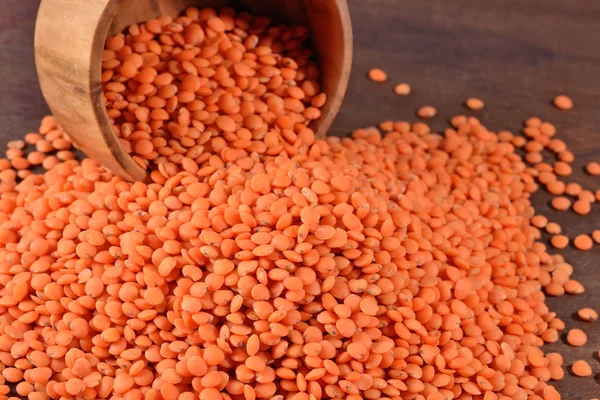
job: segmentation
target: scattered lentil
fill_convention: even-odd
[[[563,249],[567,247],[569,243],[569,241],[568,237],[564,235],[557,234],[553,236],[552,235],[551,242],[552,246],[558,249]]]
[[[561,227],[558,223],[554,222],[548,222],[546,226],[546,232],[553,235],[557,235],[561,233],[562,232],[562,228]]]
[[[377,82],[379,83],[387,81],[388,77],[386,72],[379,68],[372,68],[369,72],[369,77],[373,82]]]
[[[563,110],[571,110],[573,107],[573,102],[570,97],[569,97],[565,95],[560,95],[554,98],[554,104],[558,109]]]
[[[468,98],[465,102],[465,104],[469,109],[477,111],[482,109],[485,107],[485,103],[480,99],[476,98]]]
[[[586,251],[591,249],[593,246],[593,241],[591,237],[585,234],[581,234],[577,236],[576,236],[573,242],[574,245],[577,249]]]
[[[417,114],[420,118],[425,119],[433,118],[436,115],[437,111],[435,107],[431,106],[423,106],[417,110]]]
[[[546,188],[550,193],[554,195],[559,196],[563,194],[566,186],[564,182],[558,180],[554,180],[552,181],[551,181],[546,184]]]
[[[586,169],[587,173],[593,176],[597,176],[600,175],[600,163],[596,162],[591,162],[587,164]]]
[[[553,208],[560,211],[564,211],[568,210],[571,206],[571,200],[566,197],[560,196],[552,199],[551,204]]]
[[[582,330],[578,329],[572,329],[568,332],[567,336],[567,340],[569,344],[573,346],[580,347],[584,345],[587,341],[587,335]]]
[[[565,291],[570,294],[580,294],[584,293],[585,289],[581,283],[575,280],[568,280],[564,285]]]
[[[590,308],[583,308],[578,311],[578,315],[582,320],[590,322],[596,321],[598,318],[598,313],[594,310]]]
[[[542,229],[546,227],[548,223],[548,220],[545,216],[541,215],[536,215],[531,218],[531,224],[537,228]]]
[[[566,185],[565,189],[565,193],[571,196],[577,196],[581,193],[582,189],[581,185],[575,182],[571,182]]]
[[[580,377],[587,377],[591,376],[592,372],[592,370],[589,364],[584,360],[579,360],[574,362],[571,368],[574,375]]]
[[[591,204],[589,201],[583,200],[578,200],[573,203],[573,207],[572,207],[574,212],[580,215],[586,215],[590,213],[591,211]]]
[[[394,93],[400,96],[408,96],[411,92],[411,86],[407,83],[400,83],[394,86]]]
[[[589,202],[587,203],[592,203],[596,202],[595,194],[592,191],[588,190],[582,190],[578,195],[578,199],[584,201]]]

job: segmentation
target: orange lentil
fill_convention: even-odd
[[[600,230],[594,230],[592,234],[593,241],[598,244],[600,244]]]
[[[553,235],[557,235],[561,233],[562,232],[562,228],[561,227],[558,223],[552,222],[548,222],[546,225],[546,232]]]
[[[542,229],[546,227],[548,223],[548,219],[545,216],[541,215],[536,215],[532,217],[531,220],[532,225],[538,228]]]
[[[582,190],[578,195],[578,199],[590,203],[594,203],[596,200],[595,195],[592,191],[588,190]]]
[[[568,176],[572,174],[572,170],[571,166],[567,163],[563,161],[557,161],[554,166],[554,171],[556,175],[563,176]]]
[[[572,364],[571,369],[574,375],[580,377],[588,377],[592,375],[592,370],[589,364],[584,360],[579,360],[577,361],[576,361]]]
[[[586,215],[590,213],[591,211],[591,206],[590,202],[583,200],[578,200],[574,202],[572,207],[573,211],[580,215]]]
[[[585,251],[590,250],[593,246],[593,242],[592,238],[588,235],[584,234],[579,234],[581,235],[576,236],[573,242],[574,245],[577,249]]]
[[[564,182],[558,180],[554,180],[554,181],[549,182],[546,184],[546,188],[551,194],[559,196],[563,194],[566,186]]]
[[[565,189],[565,193],[571,196],[577,196],[581,193],[582,189],[581,185],[575,182],[571,182],[566,185]]]
[[[584,293],[585,290],[583,285],[579,282],[575,280],[568,280],[564,285],[565,291],[570,294],[579,294]]]
[[[394,86],[394,93],[400,96],[408,96],[411,92],[412,88],[411,87],[408,83],[400,83]]]
[[[568,210],[571,206],[571,200],[565,197],[561,196],[560,197],[556,197],[552,199],[551,203],[552,207],[556,209],[556,210],[563,211]]]
[[[465,104],[469,109],[474,110],[480,110],[484,108],[485,107],[485,103],[480,99],[476,98],[468,98],[465,102]]]
[[[563,249],[567,247],[569,243],[569,240],[567,236],[558,234],[553,236],[552,235],[551,242],[552,246],[558,249]]]
[[[374,82],[379,82],[377,83],[385,82],[388,78],[387,73],[381,69],[379,68],[373,68],[369,71],[368,75],[370,79]]]
[[[598,313],[594,310],[590,308],[583,308],[578,311],[578,315],[582,320],[590,322],[596,321],[598,318]]]
[[[560,95],[556,97],[555,97],[553,101],[555,107],[561,110],[569,110],[573,108],[573,102],[568,96],[564,95]]]
[[[596,162],[591,162],[586,165],[586,169],[587,173],[593,176],[597,176],[600,175],[600,163]]]
[[[437,112],[436,108],[432,106],[423,106],[417,110],[417,114],[420,118],[427,119],[431,118],[435,116]]]
[[[579,329],[572,329],[568,332],[567,337],[567,341],[570,345],[578,347],[583,346],[587,342],[587,338],[586,333]]]

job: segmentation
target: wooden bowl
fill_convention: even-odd
[[[120,32],[129,25],[149,20],[161,15],[177,16],[188,6],[205,7],[231,6],[237,9],[245,9],[257,15],[265,15],[282,22],[307,25],[311,29],[312,43],[320,69],[322,90],[328,95],[328,101],[322,111],[322,117],[311,125],[317,136],[323,137],[331,125],[340,107],[347,88],[352,62],[352,28],[346,0],[42,0],[38,14],[35,37],[35,58],[41,89],[52,112],[78,148],[127,180],[143,180],[147,173],[120,146],[102,101],[101,63],[104,46],[108,37]]]

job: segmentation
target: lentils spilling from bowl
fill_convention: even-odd
[[[547,147],[568,158],[552,124],[534,118],[527,121],[524,138],[507,131],[491,132],[475,117],[455,116],[442,136],[423,122],[385,121],[377,128],[358,129],[348,138],[316,138],[310,126],[327,100],[318,87],[319,73],[303,43],[309,37],[306,28],[269,25],[269,20],[234,11],[190,8],[179,18],[162,17],[131,28],[106,42],[102,78],[107,111],[124,148],[149,172],[150,182],[126,182],[90,159],[77,161],[69,139],[51,116],[43,119],[39,131],[11,143],[0,166],[0,397],[7,398],[10,392],[34,400],[59,399],[272,400],[527,399],[556,400],[561,396],[549,383],[564,376],[562,355],[542,352],[541,345],[556,342],[565,325],[545,304],[545,294],[581,293],[585,288],[571,277],[574,268],[560,255],[551,255],[539,238],[551,222],[536,213],[529,200],[541,184],[548,185],[569,172],[569,161],[528,163],[516,151],[523,146],[530,154]],[[586,332],[571,329],[568,341],[575,346],[586,345]],[[576,375],[590,376],[590,366],[582,359],[571,367]],[[581,309],[578,315],[587,322],[598,320],[594,309]],[[384,71],[372,70],[370,78],[381,83],[388,78]],[[481,110],[483,101],[467,100],[468,108]],[[395,91],[407,96],[409,87]]]

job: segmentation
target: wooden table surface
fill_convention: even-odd
[[[432,121],[433,129],[442,130],[451,116],[466,112],[462,103],[469,95],[485,99],[486,108],[477,114],[490,129],[518,131],[524,119],[535,115],[555,123],[559,130],[558,137],[564,139],[575,154],[574,175],[568,180],[576,180],[593,190],[600,189],[600,179],[584,174],[583,167],[590,161],[600,161],[600,28],[600,2],[590,0],[349,0],[355,32],[355,56],[353,73],[347,98],[331,134],[344,135],[356,128],[372,125],[387,119],[415,119],[414,110],[423,105],[435,105],[439,113]],[[38,0],[2,0],[0,19],[0,145],[36,129],[40,119],[49,112],[39,91],[33,57],[33,32]],[[588,345],[582,348],[571,348],[561,342],[545,348],[549,351],[561,351],[567,365],[578,359],[586,359],[593,368],[593,378],[578,378],[571,375],[569,370],[564,379],[556,384],[564,400],[585,400],[600,397],[600,323],[591,324],[578,321],[574,313],[582,307],[600,308],[600,245],[585,253],[569,247],[562,252],[575,269],[575,278],[585,284],[586,292],[582,295],[548,299],[549,306],[562,317],[568,328],[582,328],[588,333]],[[600,228],[600,204],[593,205],[593,213],[583,218],[570,212],[562,213],[553,212],[548,205],[551,196],[541,190],[534,198],[535,209],[562,225],[570,237]],[[569,94],[575,100],[575,110],[560,113],[549,104],[555,94]],[[366,79],[366,72],[373,67],[381,67],[389,73],[390,82],[376,85]],[[408,97],[397,97],[392,90],[394,83],[409,82],[414,92]]]

